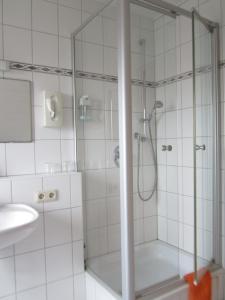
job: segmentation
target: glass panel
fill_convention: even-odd
[[[213,259],[213,163],[214,159],[213,148],[213,133],[212,94],[212,57],[211,34],[207,28],[201,21],[197,13],[194,13],[194,24],[194,71],[195,73],[193,77],[194,91],[194,131],[194,145],[195,149],[194,162],[194,169],[196,181],[194,183],[195,189],[194,200],[196,204],[196,231],[197,269],[200,270],[203,266],[207,266]]]
[[[119,163],[118,148],[119,143],[118,122],[118,89],[116,77],[117,73],[117,1],[114,1],[97,16],[76,36],[75,47],[76,60],[75,67],[77,74],[81,78],[76,78],[76,120],[78,169],[83,172],[84,190],[85,242],[86,240],[86,262],[87,268],[95,274],[117,293],[121,293],[121,286],[120,229],[119,166],[115,163]],[[90,1],[93,9],[95,1]],[[100,1],[96,1],[99,6]]]
[[[179,118],[180,113],[179,106],[179,99],[177,93],[179,83],[167,84],[161,82],[177,74],[177,41],[176,30],[177,20],[132,4],[131,9],[131,38],[132,78],[140,81],[139,85],[132,85],[133,121],[133,164],[134,182],[133,186],[134,204],[135,261],[136,270],[135,275],[136,291],[140,291],[179,275],[179,175],[180,169],[178,159],[179,146],[180,129]],[[146,85],[152,83],[152,87]]]

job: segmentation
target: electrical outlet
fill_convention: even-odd
[[[50,190],[52,191],[39,192],[35,193],[35,201],[39,203],[48,202],[57,201],[57,191],[55,190]]]
[[[46,197],[46,193],[44,192],[38,192],[36,193],[35,193],[34,197],[36,202],[40,203],[44,202]]]
[[[56,201],[57,199],[57,191],[55,190],[50,191],[46,192],[46,197],[45,202]]]

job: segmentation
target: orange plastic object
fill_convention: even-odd
[[[198,284],[199,285],[194,285],[194,273],[188,274],[184,276],[185,281],[189,284],[189,295],[188,299],[191,300],[212,300],[212,284],[211,275],[209,271],[207,271],[203,276]]]

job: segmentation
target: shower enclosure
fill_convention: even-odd
[[[182,278],[186,273],[194,272],[196,285],[206,269],[212,270],[221,265],[220,219],[220,172],[219,91],[218,24],[199,16],[198,7],[185,9],[160,0],[112,0],[103,5],[97,0],[98,10],[90,15],[79,29],[72,36],[73,70],[75,106],[76,153],[78,170],[83,172],[84,184],[84,198],[86,269],[104,283],[117,295],[122,295],[123,299],[130,300],[152,294],[161,288],[182,284]]]

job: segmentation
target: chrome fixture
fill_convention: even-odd
[[[206,149],[206,145],[202,144],[204,145],[195,145],[195,149],[196,151],[201,150],[205,151]]]
[[[119,146],[120,145],[116,146],[113,152],[114,152],[114,162],[115,164],[119,169],[120,165],[120,155]]]
[[[156,101],[151,112],[152,113],[150,113],[148,118],[144,118],[140,120],[143,122],[147,122],[151,121],[151,120],[153,116],[153,113],[157,110],[155,109],[159,109],[163,107],[163,103],[160,101]]]
[[[88,106],[89,108],[91,104],[90,101],[89,97],[88,95],[85,95],[81,96],[81,97],[79,101],[80,113],[80,120],[87,121],[85,120],[90,120],[90,117],[88,115]]]
[[[146,53],[146,43],[145,39],[140,39],[139,43],[142,48],[143,64],[143,71],[142,75],[143,89],[142,95],[143,99],[144,109],[143,117],[140,122],[143,122],[144,135],[138,134],[140,133],[135,133],[135,138],[137,139],[138,153],[138,157],[137,178],[137,189],[139,198],[143,201],[147,201],[151,199],[155,192],[157,187],[158,176],[157,171],[157,158],[156,153],[154,147],[152,133],[151,122],[154,112],[155,114],[156,109],[162,108],[164,104],[160,101],[155,101],[155,103],[150,113],[151,114],[147,114],[146,98],[146,85],[145,87],[146,79],[145,61]],[[148,139],[150,142],[150,150],[152,153],[154,164],[154,168],[155,172],[154,177],[154,181],[153,188],[150,194],[146,197],[142,196],[140,189],[140,164],[141,154],[140,156],[141,148],[141,142],[143,142],[147,141]],[[147,126],[147,131],[146,128],[146,124]]]
[[[168,152],[172,151],[172,145],[162,145],[162,151],[170,151]]]

